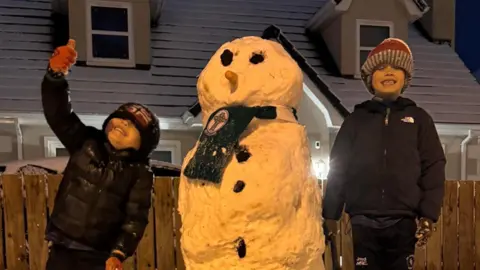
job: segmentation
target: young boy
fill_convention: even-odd
[[[330,231],[337,231],[333,223],[340,218],[344,206],[351,219],[356,269],[400,270],[413,268],[413,258],[416,244],[422,247],[432,232],[432,223],[437,221],[443,201],[445,175],[444,171],[446,162],[440,140],[432,119],[426,111],[419,107],[411,100],[401,96],[411,80],[413,68],[412,56],[408,45],[401,40],[392,38],[386,40],[372,50],[362,68],[362,78],[368,91],[375,97],[358,105],[353,113],[345,119],[337,136],[331,152],[331,164],[324,201],[323,217],[327,220]]]
[[[46,230],[46,239],[52,243],[47,264],[47,270],[65,269],[74,270],[109,270],[122,269],[122,262],[134,253],[148,222],[148,214],[151,203],[151,195],[153,176],[149,166],[149,155],[159,142],[159,124],[155,115],[144,106],[133,103],[128,103],[121,106],[106,119],[102,130],[85,126],[73,111],[70,103],[68,85],[65,76],[71,66],[76,62],[75,42],[71,39],[67,45],[57,48],[50,60],[48,70],[42,83],[42,100],[44,112],[48,124],[71,155],[55,199],[55,205]]]

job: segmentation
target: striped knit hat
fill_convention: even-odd
[[[402,69],[405,73],[405,84],[401,91],[402,94],[410,83],[413,71],[413,59],[411,51],[408,45],[402,40],[395,38],[386,39],[370,52],[365,62],[361,68],[361,77],[368,91],[372,94],[375,92],[372,86],[372,75],[376,69],[383,65],[388,64],[393,66],[393,67]]]

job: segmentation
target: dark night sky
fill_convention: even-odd
[[[456,0],[456,28],[455,30],[456,40],[455,44],[457,52],[470,70],[474,72],[480,73],[480,28],[479,30],[480,22],[480,0]]]

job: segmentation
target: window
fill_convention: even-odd
[[[44,139],[44,145],[45,157],[47,157],[68,156],[69,155],[62,143],[54,136],[45,136]]]
[[[87,64],[91,65],[123,67],[135,67],[134,54],[133,26],[132,24],[132,5],[128,2],[114,2],[91,0],[87,2]]]
[[[357,74],[360,75],[360,69],[363,64],[366,60],[371,50],[373,49],[385,39],[393,36],[393,23],[386,21],[377,21],[357,20],[357,66]]]
[[[181,145],[180,141],[172,140],[160,140],[159,145],[156,150],[152,153],[151,158],[151,159],[170,163],[177,165],[181,165],[183,157],[182,158],[181,149]]]
[[[176,165],[181,165],[182,161],[181,149],[181,145],[180,141],[172,140],[160,140],[159,144],[155,151],[152,154],[151,158],[154,160],[172,163]],[[54,136],[45,136],[44,139],[45,157],[50,157],[69,156],[68,152],[60,141]]]

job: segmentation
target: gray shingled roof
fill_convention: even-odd
[[[260,35],[270,24],[276,24],[326,83],[346,108],[351,109],[354,104],[369,98],[360,80],[342,78],[329,73],[320,59],[320,53],[304,34],[306,22],[327,0],[177,0],[166,1],[159,24],[152,32],[153,66],[150,71],[76,67],[70,77],[74,105],[77,111],[85,113],[107,113],[124,101],[137,101],[150,105],[159,116],[179,116],[196,101],[195,79],[217,48],[223,43],[236,37],[248,35]],[[50,34],[52,22],[49,17],[50,0],[1,0],[0,8],[0,109],[7,111],[40,111],[39,84],[51,50]],[[412,26],[408,42],[414,54],[416,67],[414,80],[407,94],[430,112],[438,123],[480,123],[480,87],[456,54],[449,46],[432,44]]]

